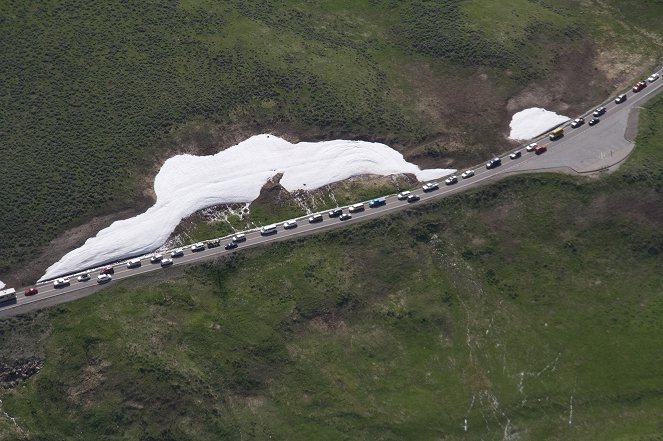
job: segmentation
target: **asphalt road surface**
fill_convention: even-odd
[[[319,223],[308,223],[308,216],[298,218],[298,227],[287,230],[283,229],[280,222],[276,235],[263,236],[257,231],[246,232],[247,240],[233,250],[225,250],[223,245],[230,241],[230,237],[222,238],[220,247],[194,252],[186,247],[184,256],[175,259],[172,267],[163,268],[158,264],[151,264],[149,259],[142,259],[140,268],[128,269],[125,263],[114,265],[115,273],[110,283],[99,285],[95,282],[99,270],[91,271],[91,281],[77,282],[75,274],[70,277],[70,285],[62,288],[54,288],[52,282],[44,282],[36,285],[40,292],[33,296],[23,296],[24,287],[17,292],[17,301],[0,305],[0,319],[37,309],[77,299],[91,294],[124,279],[156,271],[169,271],[174,267],[215,258],[232,252],[280,240],[285,240],[357,223],[374,217],[388,215],[393,212],[466,190],[515,173],[552,170],[570,170],[580,173],[596,172],[616,166],[626,158],[633,148],[634,126],[638,120],[632,116],[645,101],[661,91],[663,79],[658,79],[639,92],[627,91],[627,101],[617,105],[613,98],[596,106],[604,106],[608,109],[596,126],[588,126],[593,108],[583,115],[588,123],[576,129],[570,128],[570,122],[564,125],[566,135],[557,141],[549,141],[546,134],[530,142],[547,145],[548,150],[540,155],[525,150],[525,144],[520,149],[522,157],[512,160],[508,157],[511,151],[501,155],[502,165],[489,170],[482,164],[476,166],[474,176],[467,179],[460,178],[457,184],[445,185],[443,178],[439,182],[439,190],[424,193],[421,188],[411,191],[421,197],[421,201],[410,203],[393,195],[386,197],[386,204],[375,208],[369,208],[366,202],[364,211],[352,214],[352,219],[343,221],[328,216],[327,212],[323,212],[323,221]],[[346,206],[343,213],[349,212]]]

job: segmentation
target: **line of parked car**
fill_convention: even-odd
[[[158,253],[150,257],[150,264],[159,264],[164,268],[173,265],[174,259],[184,256],[184,248],[178,248],[170,252],[170,258]],[[362,212],[365,208],[363,203],[358,203],[350,206],[347,214],[340,208],[334,208],[328,211],[328,218],[337,218],[341,221],[346,221],[352,219],[352,213]],[[190,250],[194,253],[221,246],[220,239],[213,239],[205,242],[198,242],[192,245]],[[102,284],[110,282],[114,273],[114,266],[107,266],[101,269],[97,278],[97,283]],[[646,88],[648,84],[657,81],[660,77],[659,73],[654,73],[645,80],[639,81],[633,86],[632,92],[637,93]],[[246,241],[246,236],[243,232],[232,237],[231,241],[224,245],[225,250],[237,249],[239,243]],[[420,196],[408,190],[398,193],[397,199],[401,201],[405,200],[409,203],[420,201]],[[600,122],[599,118],[607,112],[607,107],[601,106],[594,111],[588,124],[592,126]],[[533,152],[538,155],[547,151],[547,145],[539,145],[535,142],[525,146],[526,152]],[[277,233],[277,224],[261,227],[260,234],[264,236]],[[70,278],[58,278],[53,283],[54,288],[59,289],[70,285]],[[485,167],[489,170],[500,166],[502,162],[500,157],[495,157],[486,162]],[[428,193],[439,189],[439,184],[435,182],[427,182],[422,187],[422,192]],[[375,208],[386,204],[386,198],[376,198],[368,202],[369,208]],[[298,225],[295,219],[283,222],[282,227],[286,230],[295,229]],[[312,214],[308,219],[309,224],[323,222],[323,214]],[[585,120],[582,116],[571,121],[571,128],[578,128],[585,124]],[[126,263],[127,268],[136,268],[141,266],[141,259],[135,258]],[[451,185],[458,183],[459,179],[456,174],[445,178],[445,185]],[[475,176],[475,170],[467,169],[460,175],[461,179],[467,179]],[[39,293],[38,287],[31,287],[24,290],[24,296],[31,296]],[[551,133],[550,138],[554,139],[563,136],[563,128],[559,127]],[[77,276],[78,282],[86,282],[91,280],[90,272]],[[517,150],[508,155],[511,160],[519,159],[522,155],[522,150]],[[614,100],[617,105],[627,100],[627,94],[620,94]]]

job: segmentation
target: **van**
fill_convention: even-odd
[[[264,236],[266,235],[275,234],[277,231],[277,226],[273,224],[271,225],[265,226],[260,229],[260,234]]]
[[[246,241],[246,236],[244,233],[240,233],[233,236],[232,241],[235,242],[242,242]]]
[[[352,213],[353,213],[365,210],[364,209],[364,204],[362,203],[358,203],[349,207],[349,212]]]
[[[140,259],[136,258],[135,259],[131,259],[127,264],[127,268],[136,268],[141,266],[141,262]]]
[[[564,134],[564,129],[561,127],[559,127],[550,132],[549,136],[550,140],[554,140],[559,138],[563,136]]]

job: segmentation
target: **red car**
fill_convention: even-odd
[[[30,287],[32,288],[25,289],[24,294],[26,296],[31,296],[37,294],[38,294],[38,289],[35,287]]]
[[[538,146],[534,149],[534,153],[538,155],[539,155],[547,151],[547,146],[543,145],[544,146]]]
[[[633,88],[633,92],[638,92],[646,87],[647,87],[647,83],[645,81],[641,81],[637,83],[636,84]]]
[[[100,274],[114,274],[114,268],[111,266],[106,266],[100,270]]]

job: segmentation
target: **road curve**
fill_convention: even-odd
[[[601,104],[608,109],[597,125],[591,127],[586,124],[576,129],[570,129],[570,123],[564,124],[566,135],[557,141],[550,141],[544,136],[531,140],[548,146],[548,151],[540,155],[525,151],[524,147],[520,148],[522,156],[512,161],[509,157],[510,152],[501,155],[502,166],[489,170],[482,164],[475,168],[475,176],[447,186],[441,180],[439,190],[424,193],[421,189],[411,191],[421,197],[421,201],[410,203],[393,195],[385,197],[387,204],[371,209],[366,203],[364,211],[352,214],[352,219],[344,221],[329,217],[324,211],[322,223],[308,223],[308,215],[298,218],[298,227],[286,231],[280,222],[277,234],[262,237],[258,231],[246,232],[247,240],[233,250],[225,250],[223,244],[230,241],[230,237],[222,238],[222,246],[197,252],[185,248],[184,256],[174,259],[173,267],[161,268],[159,264],[151,264],[148,259],[142,259],[140,268],[128,269],[125,264],[116,264],[112,282],[105,285],[96,285],[96,273],[92,273],[92,280],[79,283],[73,275],[70,286],[56,289],[51,282],[43,282],[37,285],[39,294],[28,297],[23,295],[23,287],[17,294],[17,302],[0,305],[0,318],[7,317],[85,297],[121,280],[156,271],[168,271],[175,267],[211,259],[248,248],[316,233],[353,224],[457,193],[515,173],[551,170],[570,169],[580,173],[604,170],[624,160],[633,148],[633,141],[625,138],[632,111],[638,109],[645,101],[663,90],[663,79],[659,79],[640,92],[627,91],[627,100],[621,104],[615,104],[613,98]],[[591,110],[582,116],[591,116]]]

